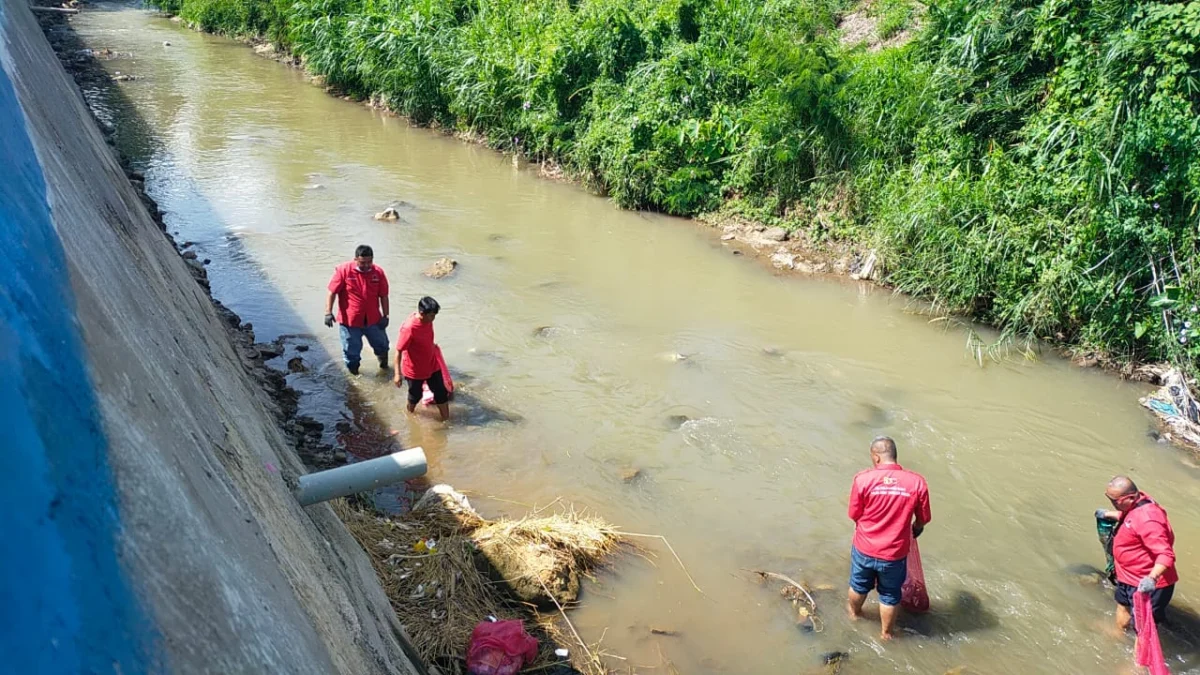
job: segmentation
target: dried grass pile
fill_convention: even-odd
[[[546,667],[543,672],[556,672],[549,667],[560,660],[553,654],[556,646],[572,646],[573,666],[587,673],[604,673],[599,661],[581,645],[561,632],[555,614],[538,614],[536,599],[526,599],[525,590],[545,584],[557,600],[578,598],[579,578],[603,563],[621,544],[621,534],[603,520],[564,508],[558,513],[513,520],[486,521],[470,508],[465,499],[444,486],[437,486],[406,515],[386,518],[338,499],[333,506],[371,557],[382,584],[413,645],[427,663],[436,664],[446,673],[466,672],[465,656],[473,627],[489,618],[524,620],[527,631],[540,641],[539,657],[532,667]]]
[[[555,603],[565,606],[577,601],[583,575],[600,564],[619,544],[618,534],[602,520],[582,516],[571,510],[554,515],[516,520],[502,520],[482,526],[473,532],[472,537],[480,552],[494,570],[493,577],[505,581],[517,598],[545,609],[554,609]]]

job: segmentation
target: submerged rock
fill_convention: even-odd
[[[458,265],[457,261],[447,257],[443,257],[436,261],[424,271],[424,275],[430,278],[437,279],[441,279],[452,275],[455,271]]]
[[[375,214],[374,219],[378,221],[395,221],[401,218],[399,213],[395,207],[388,207],[383,211]]]
[[[691,419],[689,416],[681,414],[676,414],[667,416],[664,421],[664,425],[669,429],[673,430],[677,430]]]
[[[627,467],[621,470],[620,475],[623,482],[628,484],[636,481],[644,475],[642,469],[633,467]]]

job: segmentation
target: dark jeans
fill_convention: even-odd
[[[374,352],[382,361],[388,357],[389,345],[386,330],[379,324],[366,327],[351,327],[339,324],[339,330],[344,361],[348,368],[354,368],[359,365],[363,338],[365,337]]]
[[[422,384],[428,384],[430,390],[433,395],[435,404],[444,404],[448,402],[449,396],[443,377],[442,372],[439,370],[431,375],[428,379],[423,380],[406,378],[408,385],[408,394],[407,399],[410,405],[415,405],[422,399],[423,395]]]
[[[1165,612],[1173,596],[1175,584],[1161,588],[1156,588],[1150,595],[1152,614],[1156,624],[1161,624],[1166,620]],[[1137,587],[1118,582],[1114,593],[1115,601],[1119,604],[1129,609],[1131,614],[1133,613],[1133,597]],[[1136,625],[1133,626],[1136,632]]]

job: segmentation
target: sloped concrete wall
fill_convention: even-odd
[[[264,390],[248,377],[210,301],[141,204],[22,0],[0,0],[0,404],[4,433],[0,486],[7,522],[0,540],[0,598],[4,599],[0,660],[12,672],[417,673],[394,615],[365,555],[327,505],[300,509],[286,483],[304,471],[268,411]]]

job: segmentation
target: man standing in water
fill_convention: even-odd
[[[436,300],[427,296],[420,299],[417,311],[408,317],[401,328],[397,343],[398,357],[395,368],[394,384],[401,388],[403,379],[408,381],[407,409],[412,414],[423,395],[422,386],[427,384],[433,396],[442,421],[449,419],[449,396],[437,354],[434,336],[433,322],[441,308]]]
[[[339,329],[344,362],[351,374],[358,375],[362,343],[364,336],[378,358],[380,369],[388,369],[388,340],[386,332],[389,312],[388,281],[383,269],[373,264],[373,251],[370,246],[361,245],[356,248],[354,260],[338,266],[329,282],[324,321],[327,328],[334,325],[333,303],[335,296],[338,301],[338,312],[336,318]]]
[[[1112,541],[1112,550],[1117,580],[1115,595],[1117,629],[1122,633],[1133,624],[1132,607],[1135,592],[1148,593],[1155,623],[1163,622],[1178,579],[1173,548],[1174,535],[1165,510],[1147,495],[1139,490],[1132,480],[1125,476],[1116,476],[1107,484],[1106,495],[1115,510],[1099,510],[1096,517],[1118,522]]]
[[[890,437],[878,437],[871,443],[870,452],[873,467],[856,474],[849,499],[848,515],[856,524],[851,554],[851,567],[848,598],[848,610],[852,619],[861,618],[863,605],[869,592],[877,588],[879,596],[882,640],[892,639],[898,604],[901,600],[901,590],[907,575],[907,558],[912,541],[931,519],[930,501],[926,481],[921,475],[904,469],[898,464],[896,445]]]

